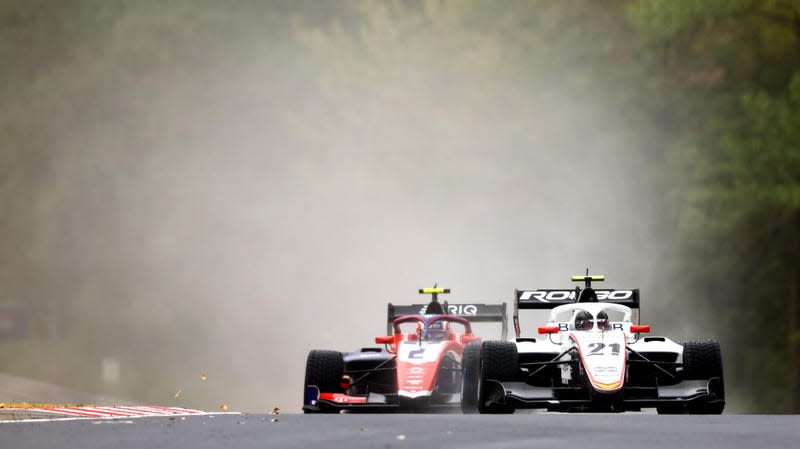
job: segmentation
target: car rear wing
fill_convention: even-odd
[[[515,290],[515,309],[551,309],[559,305],[575,303],[577,296],[576,290],[560,289],[538,289],[536,290]],[[603,289],[594,289],[599,303],[608,302],[623,305],[635,309],[639,308],[639,289],[627,290]]]
[[[516,336],[520,337],[519,314],[520,309],[551,309],[561,305],[576,303],[580,293],[580,289],[536,289],[534,290],[515,290],[515,300],[513,314],[513,320]],[[636,311],[636,320],[638,323],[640,304],[639,289],[627,290],[603,289],[595,289],[598,303],[612,303],[626,306]]]
[[[499,322],[502,326],[502,339],[506,339],[508,331],[507,303],[495,304],[465,303],[453,304],[443,303],[446,313],[464,318],[473,323],[478,323]],[[387,333],[392,334],[392,323],[394,319],[402,316],[417,315],[425,315],[428,304],[396,305],[389,303],[387,311]]]

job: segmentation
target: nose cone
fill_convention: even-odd
[[[590,332],[574,332],[570,337],[576,342],[585,371],[590,382],[595,390],[600,393],[615,393],[622,389],[624,383],[626,364],[626,342],[624,333],[620,331],[609,331],[603,332],[594,331]]]
[[[397,368],[398,396],[409,398],[415,398],[430,395],[434,387],[436,366],[435,362],[419,363],[415,363],[407,361],[398,361]]]
[[[400,345],[396,362],[398,396],[405,398],[418,398],[430,395],[435,386],[438,367],[442,352],[445,348],[446,343],[430,343],[426,342],[421,345],[412,343],[405,343]]]

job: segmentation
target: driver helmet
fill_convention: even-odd
[[[444,339],[447,334],[447,329],[444,321],[439,320],[432,323],[428,326],[427,331],[427,338],[435,340]]]
[[[596,319],[597,325],[598,328],[602,330],[609,330],[611,326],[610,325],[608,314],[604,311],[600,311],[597,315]]]
[[[593,327],[593,322],[592,315],[588,311],[582,310],[575,315],[574,325],[576,330],[591,330]]]

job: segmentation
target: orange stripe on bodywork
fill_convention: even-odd
[[[622,381],[618,381],[613,383],[607,384],[593,382],[594,386],[599,389],[604,390],[614,390],[619,389],[622,385]]]
[[[575,342],[583,365],[591,383],[596,389],[607,391],[614,391],[620,389],[623,385],[627,363],[627,348],[625,348],[626,351],[623,355],[623,359],[622,368],[620,374],[620,380],[616,382],[608,384],[605,384],[597,382],[592,374],[588,369],[584,355],[577,337],[571,332],[569,335]]]

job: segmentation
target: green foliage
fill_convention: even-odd
[[[628,17],[646,43],[657,43],[674,37],[680,33],[703,24],[704,20],[712,19],[727,16],[734,16],[750,9],[760,1],[758,0],[652,0],[636,2],[627,9]]]
[[[800,119],[800,75],[796,75],[784,95],[775,98],[765,91],[743,94],[738,114],[728,122],[716,126],[711,132],[717,142],[706,146],[706,152],[694,148],[682,156],[685,163],[682,168],[692,175],[694,188],[687,200],[687,214],[695,218],[687,219],[686,230],[690,232],[704,231],[709,224],[719,233],[734,232],[744,226],[752,215],[779,211],[774,220],[786,220],[798,211],[800,204],[798,196],[800,185],[796,175],[800,170],[800,133],[796,125]]]
[[[800,3],[781,1],[638,1],[628,8],[628,16],[650,49],[665,51],[665,57],[653,70],[661,69],[659,88],[674,91],[684,100],[671,110],[682,117],[669,151],[669,159],[678,178],[681,194],[676,204],[682,248],[677,271],[690,289],[707,292],[702,309],[737,352],[727,354],[734,382],[765,376],[774,387],[763,388],[763,384],[743,389],[743,394],[754,399],[754,409],[796,411],[799,406],[797,367],[800,348],[792,336],[798,331],[798,263],[800,252],[795,236],[800,226],[800,118]],[[733,313],[718,312],[729,308]],[[765,345],[776,350],[764,351]]]

